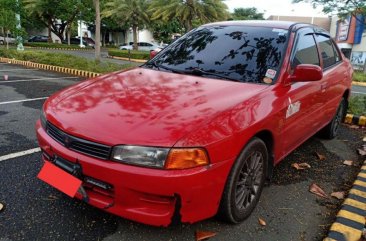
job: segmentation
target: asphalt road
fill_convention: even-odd
[[[353,87],[352,85],[352,95],[366,95],[366,86],[358,86],[354,85]]]
[[[308,187],[314,181],[328,192],[348,189],[360,167],[347,167],[341,164],[343,159],[361,161],[355,153],[356,146],[360,139],[361,132],[342,126],[340,138],[330,141],[325,141],[315,137],[306,142],[275,168],[274,178],[271,185],[265,188],[258,206],[250,217],[241,224],[233,225],[220,222],[213,218],[193,224],[182,224],[166,228],[152,227],[137,223],[109,214],[66,196],[36,178],[42,164],[39,152],[0,161],[0,202],[6,205],[5,211],[0,212],[0,240],[103,240],[107,241],[122,240],[160,240],[194,240],[195,230],[202,230],[216,232],[217,236],[209,240],[269,240],[273,241],[296,240],[322,240],[333,220],[340,202],[334,199],[324,200],[308,192]],[[34,124],[39,117],[41,107],[45,98],[55,92],[81,80],[72,76],[25,68],[21,66],[0,63],[0,157],[37,147]],[[297,171],[290,167],[293,162],[308,162],[313,168],[303,171]],[[316,160],[315,151],[326,156],[326,161]],[[258,218],[264,219],[267,224],[264,228],[258,224]],[[4,81],[4,75],[8,75],[10,80]]]

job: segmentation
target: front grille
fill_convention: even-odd
[[[49,122],[47,122],[47,133],[55,140],[67,148],[84,154],[102,159],[108,159],[110,154],[111,148],[110,146],[105,145],[89,141],[72,136],[64,132]]]

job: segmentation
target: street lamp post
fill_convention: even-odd
[[[23,43],[23,39],[21,35],[20,36],[21,29],[20,12],[19,14],[20,10],[19,0],[16,0],[16,7],[17,11],[15,15],[16,19],[16,27],[18,31],[16,39],[17,39],[17,50],[19,51],[23,51],[24,49]]]

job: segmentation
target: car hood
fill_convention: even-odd
[[[142,68],[137,68],[128,71],[110,74],[94,80],[90,80],[70,88],[49,98],[45,105],[47,119],[66,132],[79,137],[109,145],[126,144],[171,147],[180,139],[227,109],[250,98],[269,86],[264,85],[243,83],[170,73]]]

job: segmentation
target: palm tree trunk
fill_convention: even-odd
[[[96,16],[95,23],[96,26],[95,31],[95,60],[99,63],[101,58],[100,41],[100,30],[101,26],[100,9],[100,4],[99,0],[94,0],[95,12]]]
[[[192,20],[188,19],[190,20],[186,20],[184,23],[185,28],[186,32],[188,32],[192,30],[193,26],[192,27],[193,23],[192,25]]]
[[[134,42],[133,46],[133,50],[138,50],[137,39],[137,27],[139,27],[135,24],[134,23],[132,27],[133,31],[133,42]]]

